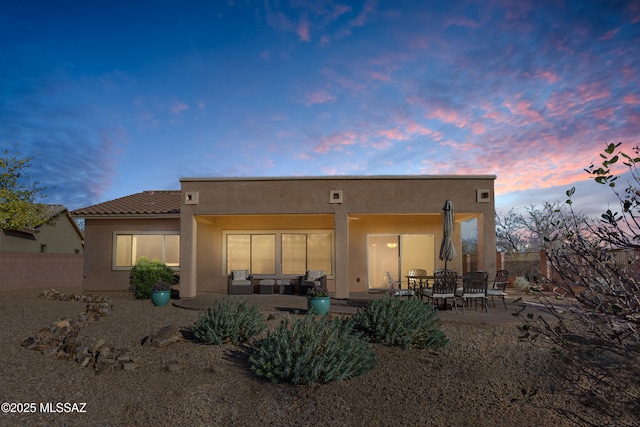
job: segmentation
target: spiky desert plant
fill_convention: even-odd
[[[237,344],[245,342],[262,332],[266,326],[264,315],[260,313],[258,305],[253,305],[249,306],[247,301],[243,300],[237,300],[227,297],[218,300],[210,307],[206,311],[201,313],[191,329],[195,337],[204,343],[218,345],[229,341],[233,344]]]
[[[376,365],[376,354],[367,341],[353,331],[353,323],[347,320],[325,317],[317,318],[310,313],[301,319],[294,319],[290,324],[288,320],[283,320],[279,326],[265,338],[259,341],[250,359],[251,370],[259,377],[276,382],[287,382],[295,384],[304,384],[325,383],[349,379],[364,374]]]
[[[396,298],[385,297],[370,302],[352,317],[356,329],[363,332],[372,342],[380,343],[390,346],[397,346],[405,348],[431,348],[440,347],[448,344],[448,338],[440,328],[440,323],[436,312],[432,310],[431,306],[418,299],[411,299],[407,300]]]

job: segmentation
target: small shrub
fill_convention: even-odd
[[[523,276],[517,276],[514,282],[514,286],[518,289],[524,290],[529,289],[530,285],[529,279],[528,281],[527,278]]]
[[[418,299],[405,300],[398,298],[385,297],[368,303],[365,307],[357,312],[353,317],[356,329],[361,331],[373,342],[380,343],[390,346],[397,346],[405,348],[434,348],[446,345],[449,341],[445,334],[440,330],[440,322],[431,306]]]
[[[195,337],[204,343],[218,345],[227,342],[234,344],[245,342],[263,331],[266,326],[264,316],[260,313],[258,305],[249,306],[246,301],[239,301],[226,297],[217,301],[204,312],[200,314],[198,319],[194,324],[191,329]]]
[[[135,265],[131,270],[130,275],[130,289],[134,294],[137,299],[149,299],[154,285],[159,282],[170,283],[174,283],[174,271],[164,263],[157,259],[150,260],[144,256],[138,259]]]
[[[376,363],[375,353],[368,343],[353,331],[353,322],[325,317],[316,318],[311,313],[301,319],[294,319],[289,328],[289,322],[285,320],[265,338],[259,341],[250,359],[251,370],[259,377],[276,382],[287,382],[295,384],[304,384],[325,383],[344,380],[364,374],[373,368]]]

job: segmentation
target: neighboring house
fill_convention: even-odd
[[[49,205],[49,217],[46,223],[27,228],[16,230],[0,230],[0,290],[17,290],[47,288],[82,288],[83,251],[83,234],[76,223],[71,217],[69,212],[63,205]]]
[[[424,268],[430,273],[445,266],[438,256],[443,231],[442,210],[445,200],[452,200],[455,210],[454,242],[459,255],[446,266],[462,274],[461,223],[471,222],[477,231],[477,267],[493,274],[496,266],[494,186],[495,175],[470,176],[454,176],[277,177],[273,178],[182,178],[180,191],[148,191],[74,211],[71,215],[85,218],[85,290],[123,290],[128,288],[128,272],[140,254],[161,259],[180,271],[180,297],[192,297],[201,292],[227,293],[227,278],[232,270],[249,269],[253,278],[296,279],[308,270],[324,270],[329,290],[338,298],[384,288],[384,270],[406,282],[407,269]]]
[[[179,271],[180,264],[180,206],[181,198],[180,191],[146,191],[73,211],[71,216],[84,218],[85,222],[84,230],[85,236],[84,291],[122,291],[129,289],[129,274],[131,268],[139,257],[145,256],[151,259],[158,258]]]
[[[62,205],[49,205],[49,217],[47,222],[41,225],[17,230],[3,230],[0,234],[0,252],[56,253],[81,254],[83,251],[83,234],[76,223],[71,217],[67,208]]]

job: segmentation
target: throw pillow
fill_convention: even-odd
[[[324,276],[324,271],[322,270],[307,270],[307,280],[314,281],[318,280],[319,279],[323,276]]]
[[[234,270],[232,271],[233,279],[234,281],[239,280],[247,280],[248,276],[248,270]]]

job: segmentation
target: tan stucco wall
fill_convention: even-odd
[[[46,245],[46,253],[69,254],[79,254],[83,253],[83,246],[81,238],[68,216],[64,215],[60,215],[55,218],[51,224],[41,226],[37,228],[37,232],[33,234],[9,231],[0,231],[0,251],[26,252],[37,253],[41,253],[41,245]]]
[[[378,215],[352,214],[357,219],[349,222],[350,239],[349,246],[349,286],[351,292],[367,292],[367,235],[374,234],[422,234],[427,233],[435,235],[436,248],[434,248],[436,261],[436,268],[444,268],[444,263],[437,259],[439,244],[442,238],[442,214],[420,215]],[[457,258],[447,264],[446,268],[461,271],[461,257]],[[459,227],[455,227],[454,234],[454,245],[460,249],[461,236]],[[413,266],[420,268],[425,266]]]
[[[85,223],[85,254],[83,287],[85,292],[90,291],[126,291],[129,287],[129,270],[116,270],[112,269],[113,251],[113,232],[137,232],[148,231],[160,233],[170,231],[174,232],[180,230],[180,218],[152,218],[138,219],[122,218],[114,219],[86,218]]]
[[[220,293],[227,294],[227,278],[222,254],[223,240],[223,231],[234,230],[281,230],[312,229],[333,230],[333,215],[251,215],[235,216],[226,215],[222,216],[196,216],[197,228],[197,259],[198,291]],[[333,285],[333,280],[330,276],[327,286],[331,289]]]
[[[478,217],[480,261],[479,267],[491,272],[495,269],[495,211],[493,193],[495,176],[481,176],[354,177],[212,179],[186,178],[181,180],[183,201],[181,207],[181,264],[190,268],[181,272],[181,296],[192,297],[198,291],[221,291],[221,242],[200,240],[219,234],[219,240],[224,226],[220,224],[206,224],[202,219],[206,217],[258,215],[266,219],[270,215],[292,215],[319,214],[332,216],[335,233],[336,253],[334,279],[335,296],[344,297],[363,288],[363,280],[356,284],[356,277],[366,277],[366,246],[366,233],[374,233],[351,224],[349,215],[365,214],[394,215],[372,223],[372,227],[392,233],[401,230],[432,230],[440,234],[442,209],[445,200],[452,200],[458,217]],[[481,189],[490,191],[490,203],[477,203],[476,192]],[[270,223],[251,222],[237,228],[256,229],[276,226]],[[343,203],[330,203],[330,190],[342,190]],[[459,269],[461,264],[459,259],[449,264],[450,268]],[[290,228],[293,216],[280,217]],[[316,228],[305,220],[300,228]],[[423,220],[405,215],[425,215]],[[192,203],[186,204],[187,196],[191,197]],[[246,217],[252,222],[257,217]]]

